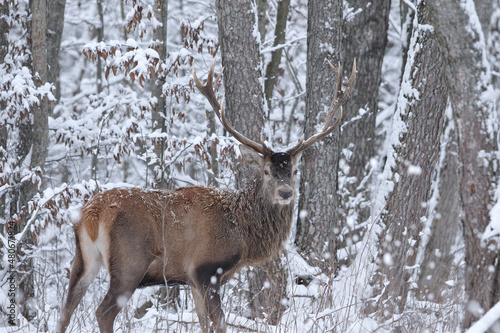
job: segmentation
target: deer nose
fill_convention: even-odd
[[[290,198],[293,194],[293,191],[291,190],[278,190],[278,192],[281,198],[286,200],[286,199]]]

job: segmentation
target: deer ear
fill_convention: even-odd
[[[261,155],[251,148],[247,146],[242,144],[243,145],[239,145],[239,148],[241,153],[244,160],[245,161],[250,165],[257,168],[261,168],[264,162],[264,159]]]

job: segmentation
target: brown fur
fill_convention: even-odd
[[[204,332],[210,330],[210,320],[217,332],[225,332],[224,316],[220,304],[219,287],[243,266],[268,260],[281,249],[291,229],[295,176],[294,171],[300,156],[294,157],[281,153],[263,156],[246,151],[244,154],[251,164],[259,169],[260,175],[245,188],[239,191],[200,187],[186,187],[173,191],[147,190],[136,188],[110,190],[97,195],[82,208],[81,220],[75,227],[77,251],[71,274],[68,297],[60,322],[60,331],[64,332],[68,325],[71,315],[103,263],[110,275],[110,290],[96,312],[101,332],[112,332],[114,318],[121,308],[117,302],[120,297],[130,297],[137,287],[164,283],[187,284],[192,287],[197,312]]]

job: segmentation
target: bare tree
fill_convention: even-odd
[[[357,88],[352,93],[352,97],[345,103],[341,136],[342,158],[342,166],[340,170],[344,180],[340,185],[339,194],[342,199],[339,206],[341,210],[342,238],[361,239],[360,231],[356,227],[356,223],[361,223],[366,221],[370,213],[370,189],[365,179],[370,171],[369,162],[375,155],[375,122],[378,109],[378,93],[381,80],[382,63],[386,48],[390,6],[391,0],[380,0],[369,2],[357,0],[348,0],[350,12],[344,13],[343,36],[342,42],[344,70],[350,70],[354,58],[358,59],[357,76]]]
[[[323,144],[313,147],[304,153],[300,186],[299,213],[295,243],[301,255],[311,264],[319,267],[325,272],[335,272],[337,264],[335,236],[338,218],[337,211],[337,190],[340,135],[337,129],[329,137],[324,139]],[[342,1],[316,0],[308,2],[307,61],[305,127],[305,137],[309,136],[316,131],[314,127],[318,120],[326,115],[330,102],[335,90],[336,79],[328,65],[327,60],[335,64],[340,60],[340,48],[342,37]]]
[[[97,10],[97,14],[99,18],[99,24],[95,29],[97,41],[102,43],[104,36],[104,15],[102,3],[102,0],[96,0]],[[101,57],[98,57],[96,64],[96,91],[98,95],[102,90],[103,66]],[[98,142],[95,148],[92,153],[91,168],[91,177],[97,184],[97,173],[99,149],[99,144]]]
[[[49,99],[43,96],[34,106],[30,114],[29,120],[20,125],[20,135],[17,153],[23,160],[31,154],[28,167],[32,170],[38,170],[39,174],[43,173],[44,165],[47,155],[49,141],[48,132],[48,118],[50,111]],[[47,82],[48,76],[47,45],[47,5],[46,0],[34,0],[29,3],[32,17],[29,28],[30,48],[32,59],[32,69],[35,79],[35,85],[39,87]],[[30,256],[34,243],[32,232],[28,229],[18,250],[21,257],[17,268],[19,276],[19,288],[22,293],[21,304],[21,310],[24,317],[30,320],[34,317],[34,311],[32,299],[34,294],[33,260]],[[21,185],[11,208],[11,216],[22,215],[22,224],[19,230],[24,229],[28,220],[27,215],[23,215],[20,211],[22,207],[25,214],[29,212],[28,203],[38,191],[38,184],[24,181]]]
[[[448,295],[445,291],[450,288],[446,283],[449,279],[453,269],[453,265],[454,253],[452,253],[453,247],[456,243],[459,230],[460,215],[462,214],[462,208],[459,193],[459,184],[456,179],[460,179],[459,170],[459,165],[456,133],[454,129],[454,123],[452,119],[446,119],[446,124],[443,142],[444,148],[444,153],[443,162],[439,175],[438,193],[439,197],[438,202],[432,217],[432,222],[429,239],[426,245],[424,257],[420,267],[420,275],[418,285],[419,292],[418,296],[422,299],[425,299],[437,302],[443,302],[447,300]]]
[[[55,86],[54,95],[57,101],[59,101],[61,94],[61,88],[59,78],[60,69],[59,62],[59,56],[63,32],[64,22],[64,15],[66,0],[53,0],[47,2],[47,58],[49,70],[47,80]]]
[[[276,22],[274,37],[273,47],[277,47],[272,53],[271,62],[267,65],[265,79],[265,95],[268,107],[271,107],[270,99],[271,100],[274,88],[276,81],[276,77],[279,67],[282,55],[283,47],[279,46],[285,43],[286,28],[290,3],[290,0],[283,0],[278,2]]]
[[[426,204],[429,200],[433,174],[435,169],[440,148],[438,143],[442,128],[448,93],[446,87],[443,61],[439,47],[431,29],[426,29],[430,19],[424,1],[419,3],[413,23],[409,48],[397,110],[393,120],[396,127],[405,126],[397,141],[393,142],[385,169],[395,187],[386,197],[386,205],[380,219],[385,226],[379,238],[380,250],[377,258],[381,269],[374,278],[375,288],[379,293],[377,309],[383,317],[389,317],[404,310],[409,289],[408,280],[413,273],[423,222],[427,217]]]
[[[500,298],[500,278],[498,262],[499,254],[496,245],[489,246],[481,241],[481,235],[490,221],[489,210],[495,199],[493,195],[498,182],[498,173],[495,171],[499,161],[496,153],[498,149],[497,134],[491,129],[498,125],[497,116],[494,111],[492,100],[483,94],[491,88],[491,80],[486,62],[484,36],[480,25],[474,23],[479,21],[471,1],[467,2],[468,6],[464,6],[460,3],[448,0],[437,0],[428,3],[431,15],[431,19],[446,65],[446,77],[456,125],[460,166],[460,196],[465,210],[461,220],[465,246],[465,290],[467,297],[466,309],[462,325],[466,329],[483,312],[491,308]]]
[[[152,131],[158,130],[162,132],[166,132],[166,121],[167,111],[166,100],[163,92],[163,88],[166,81],[165,72],[161,67],[158,71],[153,71],[151,79],[151,85],[152,95],[156,100],[156,104],[152,111]],[[161,23],[161,27],[156,28],[153,34],[154,43],[157,43],[157,49],[160,59],[159,65],[163,64],[166,59],[167,51],[167,34],[168,12],[168,1],[155,0],[153,9],[154,11],[156,20]],[[160,173],[157,178],[157,186],[160,188],[166,188],[168,184],[165,184],[166,171],[163,165],[164,161],[165,142],[165,138],[161,137],[158,142],[156,151],[158,158],[158,162],[160,165]]]

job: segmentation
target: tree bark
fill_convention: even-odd
[[[340,203],[342,229],[346,228],[353,233],[345,235],[351,239],[356,235],[360,239],[359,231],[355,231],[355,224],[365,222],[370,216],[370,188],[366,186],[360,186],[369,172],[369,164],[375,153],[375,122],[378,109],[378,92],[381,81],[381,69],[386,46],[390,6],[391,0],[378,0],[369,2],[358,0],[348,0],[348,6],[351,11],[345,14],[342,45],[343,49],[343,66],[345,75],[349,76],[352,66],[353,58],[357,58],[357,66],[356,85],[344,107],[341,136],[342,158],[340,171],[345,180],[339,186],[340,195],[342,199]]]
[[[337,205],[338,201],[337,194],[338,168],[340,140],[339,130],[335,130],[333,133],[304,152],[302,159],[301,179],[300,183],[299,214],[295,243],[299,252],[309,264],[319,267],[325,272],[335,272],[337,264],[335,234],[338,227]],[[338,63],[342,34],[342,1],[315,0],[308,2],[307,60],[305,128],[305,136],[310,138],[316,131],[315,126],[322,122],[333,99],[336,82],[335,74],[329,66],[327,60],[334,64]]]
[[[279,67],[282,55],[283,50],[282,46],[272,52],[271,61],[267,66],[266,70],[265,81],[265,96],[268,108],[271,108],[271,103],[270,103],[273,93],[274,88],[276,81],[276,77]],[[284,44],[286,35],[286,24],[287,24],[289,8],[290,4],[290,0],[283,0],[278,2],[275,33],[274,34],[274,40],[273,47],[276,47],[280,45]]]
[[[19,155],[25,159],[31,152],[29,167],[32,171],[38,167],[42,173],[47,155],[49,141],[48,132],[48,118],[50,110],[48,98],[44,97],[33,107],[31,114],[31,124],[20,125],[21,141]],[[41,86],[47,82],[48,74],[47,47],[47,5],[46,0],[34,0],[29,3],[32,18],[29,32],[33,71],[36,77],[35,82],[36,86]],[[32,233],[28,231],[19,248],[20,262],[17,268],[20,275],[19,281],[19,288],[22,293],[21,310],[24,317],[30,320],[35,316],[32,300],[34,296],[33,260],[30,256],[34,242]],[[40,184],[26,182],[21,185],[20,193],[17,198],[20,207],[27,208],[28,203],[36,193]],[[25,215],[20,230],[23,229],[28,217]]]
[[[460,196],[465,210],[461,220],[465,246],[465,292],[467,296],[467,303],[462,326],[467,329],[482,312],[489,309],[500,300],[499,252],[495,244],[481,242],[481,236],[490,221],[489,211],[495,201],[494,194],[498,181],[498,177],[495,171],[499,161],[497,155],[498,150],[497,137],[498,120],[493,108],[493,103],[484,93],[491,89],[491,81],[485,59],[485,48],[482,28],[475,24],[478,20],[472,1],[467,1],[463,4],[455,1],[447,0],[436,0],[429,3],[431,18],[446,64],[446,75],[457,131],[459,161],[460,159]]]
[[[52,0],[47,2],[47,51],[48,53],[47,58],[49,70],[47,80],[55,86],[54,95],[57,101],[59,101],[61,96],[61,87],[59,79],[60,68],[59,61],[59,57],[63,32],[64,22],[64,15],[66,0]]]
[[[255,29],[255,15],[250,2],[242,0],[227,2],[217,0],[216,5],[219,33],[219,40],[224,70],[225,108],[228,120],[244,135],[258,142],[264,125],[264,113],[263,104],[264,98],[261,79],[262,77],[260,51],[258,42],[253,33]],[[237,187],[242,187],[253,172],[244,166],[243,171],[237,170],[236,179]]]
[[[398,140],[393,143],[386,167],[391,169],[394,188],[387,196],[385,208],[379,219],[386,225],[379,238],[380,248],[378,256],[380,271],[375,277],[375,290],[382,293],[378,300],[377,310],[384,318],[390,318],[394,314],[403,312],[409,289],[409,279],[414,273],[414,269],[421,231],[428,212],[426,206],[429,200],[432,180],[440,149],[439,140],[442,128],[448,93],[446,87],[443,59],[435,37],[429,27],[428,11],[425,4],[421,1],[418,6],[415,20],[413,21],[412,34],[394,123],[398,127],[405,126]]]
[[[493,0],[474,0],[474,2],[476,10],[485,38],[485,40],[487,40],[490,30],[490,23],[491,15],[494,9],[493,2]]]
[[[97,14],[99,18],[99,27],[96,28],[96,34],[97,42],[103,41],[104,31],[104,16],[102,4],[102,0],[96,0],[97,10]],[[99,152],[100,148],[98,142],[95,148],[92,153],[91,168],[91,178],[97,183],[97,173]],[[96,71],[96,93],[99,94],[102,92],[102,58],[97,56]]]
[[[32,20],[31,43],[31,48],[33,60],[33,72],[38,73],[39,79],[37,86],[44,85],[48,80],[48,73],[47,40],[46,36],[47,28],[47,18],[46,14],[47,8],[47,4],[46,0],[32,0]],[[48,144],[48,126],[49,102],[47,98],[43,98],[33,111],[33,142],[31,162],[31,168],[38,167],[43,168],[47,154]]]
[[[257,0],[257,14],[258,28],[260,39],[261,44],[265,41],[266,31],[266,24],[267,0]]]
[[[228,120],[244,135],[258,142],[264,125],[264,98],[261,67],[260,46],[253,32],[256,26],[255,15],[250,2],[243,0],[227,1],[217,0],[216,4],[219,32],[219,40],[224,68],[225,108]],[[266,317],[270,324],[277,324],[283,312],[282,298],[286,291],[286,278],[279,284],[273,283],[277,276],[284,274],[281,261],[277,258],[255,269],[248,276],[250,288],[249,294],[253,317],[261,318]],[[242,187],[255,171],[247,167],[238,167],[236,174],[236,181],[238,189]],[[268,289],[266,281],[273,285]]]
[[[156,100],[156,105],[152,112],[152,130],[155,131],[166,132],[166,124],[165,120],[167,115],[167,111],[166,100],[163,94],[163,87],[166,81],[165,73],[163,73],[161,69],[158,69],[151,74],[151,84],[152,95]],[[159,45],[157,50],[160,58],[159,64],[163,64],[166,60],[167,52],[167,34],[168,12],[168,1],[155,0],[154,7],[155,19],[162,23],[162,26],[157,28],[153,34],[153,40]],[[165,142],[165,138],[162,137],[158,140],[160,141],[156,150],[156,154],[158,157],[158,162],[160,165],[160,174],[156,176],[157,180],[156,183],[159,188],[166,188],[168,184],[165,180],[168,174],[163,165],[164,160]]]
[[[438,187],[439,191],[439,197],[431,227],[430,237],[425,250],[424,258],[420,267],[420,275],[418,285],[419,293],[418,298],[436,302],[446,302],[448,296],[446,292],[449,288],[446,283],[450,276],[453,263],[453,257],[452,248],[456,243],[459,227],[460,216],[462,213],[462,209],[459,194],[459,185],[456,179],[460,179],[456,134],[453,128],[453,121],[447,119],[449,129],[446,135],[444,163],[441,168]]]

